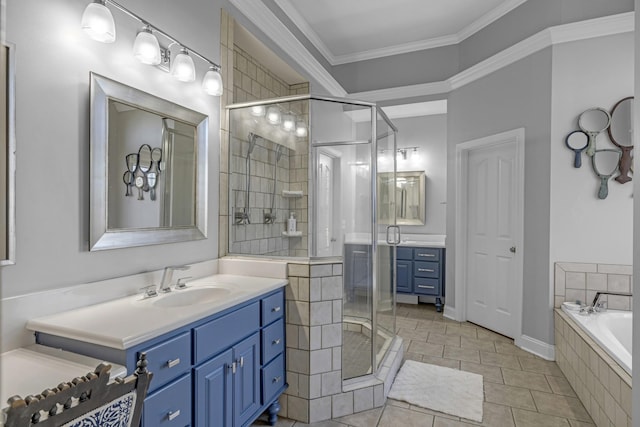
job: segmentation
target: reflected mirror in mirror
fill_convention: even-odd
[[[206,160],[207,116],[92,73],[91,90],[91,160],[91,250],[97,250],[202,239],[206,237]]]
[[[15,79],[14,46],[3,42],[0,46],[0,83],[3,87],[0,91],[0,265],[9,265],[14,263],[15,259]]]
[[[393,199],[395,195],[395,208],[396,224],[403,225],[424,225],[426,220],[425,216],[426,202],[426,197],[425,186],[426,176],[424,172],[420,171],[411,171],[407,172],[397,172],[395,180],[393,178],[393,173],[378,173],[378,204],[379,222],[383,224],[391,223],[393,216]]]
[[[608,129],[610,139],[612,143],[622,150],[622,154],[619,165],[620,175],[614,179],[622,184],[632,180],[629,176],[629,172],[631,171],[632,161],[631,151],[633,150],[633,114],[634,104],[633,97],[628,97],[619,101],[614,107],[611,114],[611,123]]]

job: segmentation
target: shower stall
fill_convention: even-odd
[[[395,337],[395,247],[400,238],[394,217],[386,218],[382,224],[377,219],[379,184],[376,173],[395,174],[395,161],[378,154],[396,151],[396,128],[375,104],[353,100],[303,95],[228,106],[229,130],[229,254],[284,259],[312,264],[324,261],[342,264],[342,331],[341,368],[343,380],[352,380],[376,374]],[[385,209],[395,214],[395,191],[386,190]]]

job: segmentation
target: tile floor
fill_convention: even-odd
[[[580,427],[595,426],[555,362],[550,362],[515,347],[512,340],[470,323],[459,323],[446,319],[429,304],[410,305],[399,304],[397,310],[397,332],[404,340],[406,358],[482,374],[484,378],[484,389],[485,395],[483,423],[479,424],[471,421],[410,405],[404,402],[390,399],[380,408],[329,421],[311,424],[315,427],[384,427],[388,426],[417,427],[460,427],[471,426],[504,427]],[[278,427],[300,427],[310,425],[279,417]],[[267,425],[263,420],[258,420],[253,426]]]

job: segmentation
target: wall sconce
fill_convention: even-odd
[[[108,5],[112,6],[145,25],[137,34],[133,48],[133,55],[144,64],[157,65],[162,69],[171,72],[172,76],[181,81],[188,82],[194,81],[196,77],[195,66],[192,58],[189,54],[199,58],[209,64],[209,69],[203,77],[202,88],[208,95],[219,96],[223,93],[222,78],[220,74],[221,67],[204,56],[180,42],[176,39],[127,9],[113,0],[94,0],[94,2],[87,5],[83,14],[81,24],[82,29],[93,39],[105,43],[111,43],[115,41],[116,35],[115,23]],[[171,42],[168,48],[162,49],[154,32],[160,34]],[[170,48],[174,45],[180,45],[180,52],[171,64]]]
[[[407,160],[407,154],[411,151],[411,160],[419,160],[418,146],[411,146],[413,147],[396,148],[396,157],[397,161],[402,161]],[[380,149],[379,152],[384,158],[384,153],[393,150],[387,149]]]

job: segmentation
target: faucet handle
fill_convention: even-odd
[[[180,278],[179,278],[175,286],[175,289],[183,289],[187,288],[186,282],[187,280],[192,278],[192,276],[188,276]]]
[[[155,297],[158,295],[156,288],[157,289],[156,285],[152,284],[139,289],[144,292],[144,298],[148,298]]]

